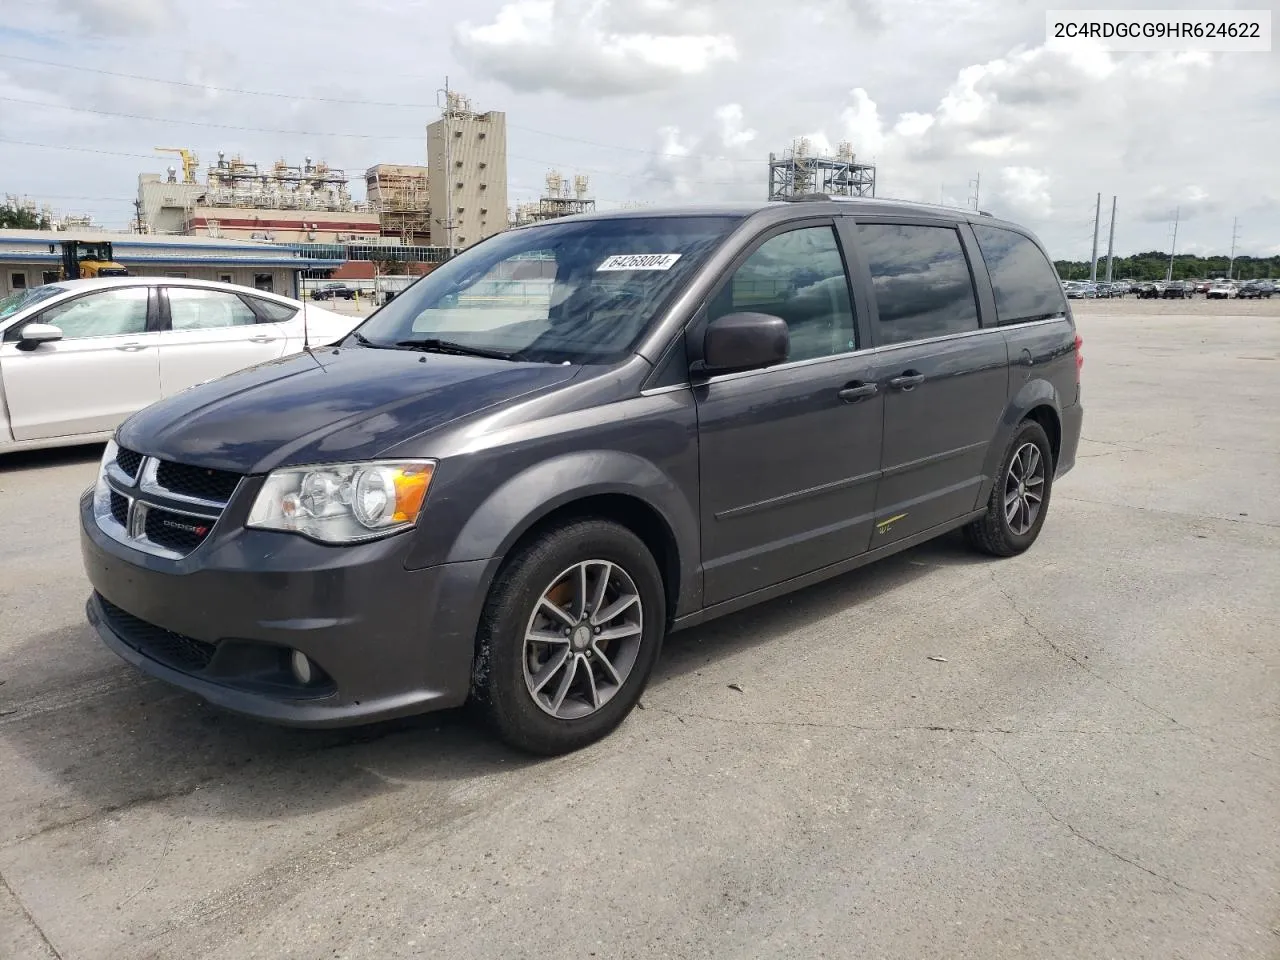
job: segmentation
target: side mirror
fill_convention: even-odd
[[[42,323],[28,323],[20,332],[18,344],[19,349],[28,350],[33,350],[41,344],[58,341],[63,338],[63,331],[55,325]]]
[[[710,322],[704,333],[702,372],[711,373],[762,368],[784,362],[789,354],[789,328],[784,320],[774,315],[751,312],[742,312],[724,315]]]

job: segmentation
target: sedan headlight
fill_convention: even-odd
[[[373,539],[414,525],[421,510],[431,481],[435,461],[384,461],[296,467],[273,471],[267,478],[254,503],[247,522],[248,527],[297,533],[327,543],[343,544]]]

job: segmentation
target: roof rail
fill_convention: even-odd
[[[806,193],[775,198],[784,202],[803,202],[826,201],[846,202],[859,201],[878,201],[891,204],[896,203],[916,207],[930,208],[955,212],[963,212],[991,218],[993,214],[984,210],[975,210],[966,206],[960,206],[932,203],[921,201],[903,200],[875,197],[858,197],[843,195],[831,195],[823,193]]]

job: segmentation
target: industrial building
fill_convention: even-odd
[[[463,249],[508,227],[505,113],[495,111],[473,112],[469,99],[451,90],[447,95],[442,117],[427,127],[427,154],[430,173],[429,190],[433,244],[455,250]]]
[[[366,200],[371,210],[377,213],[382,238],[396,238],[405,245],[430,245],[432,234],[428,166],[380,163],[365,170]]]
[[[511,226],[542,221],[572,215],[595,211],[595,200],[587,197],[589,182],[586,175],[574,175],[572,184],[555,169],[547,173],[545,193],[538,201],[520,204],[516,207],[510,219]]]
[[[219,152],[217,162],[206,169],[204,183],[197,181],[198,157],[183,148],[160,148],[180,153],[182,164],[181,180],[176,167],[170,167],[167,177],[146,173],[139,175],[137,230],[147,233],[292,243],[337,243],[369,241],[380,236],[380,219],[367,205],[351,199],[346,172],[307,157],[301,166],[278,160],[268,166]]]
[[[850,142],[846,141],[839,143],[835,157],[813,154],[810,140],[801,137],[780,158],[771,152],[769,158],[768,200],[778,200],[810,193],[823,193],[830,196],[875,197],[875,165],[857,162]]]
[[[181,236],[159,236],[79,230],[61,231],[0,229],[0,295],[59,280],[62,261],[60,244],[67,239],[96,242],[109,241],[114,249],[114,261],[126,267],[131,275],[179,277],[227,282],[288,295],[296,295],[302,275],[340,268],[345,262],[336,248],[305,249],[256,242]]]

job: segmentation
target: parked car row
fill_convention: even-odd
[[[1269,298],[1280,289],[1273,280],[1252,280],[1248,281],[1203,279],[1199,280],[1146,281],[1120,281],[1109,284],[1080,281],[1063,281],[1063,290],[1069,298],[1099,298],[1107,296],[1123,296],[1125,292],[1133,293],[1138,299],[1187,299],[1201,293],[1210,299],[1245,298]]]
[[[1117,281],[1113,282],[1099,281],[1077,281],[1069,280],[1062,283],[1063,291],[1069,299],[1103,299],[1121,297],[1132,291],[1129,281]]]

